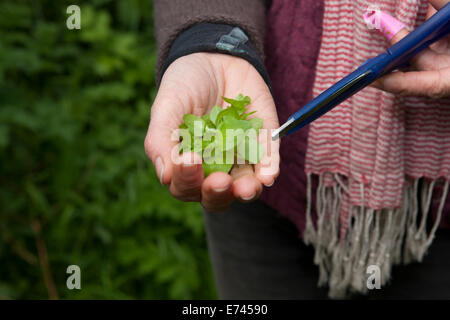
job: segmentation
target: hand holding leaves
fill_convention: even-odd
[[[179,58],[173,62],[165,72],[155,100],[151,109],[151,119],[145,142],[146,153],[152,161],[163,185],[167,185],[172,195],[181,201],[199,201],[208,212],[225,210],[235,199],[246,202],[256,200],[261,193],[263,185],[269,186],[273,183],[279,172],[279,161],[278,144],[272,145],[269,135],[258,134],[259,129],[276,129],[279,125],[274,102],[270,91],[264,80],[255,68],[244,59],[224,54],[214,53],[196,53]],[[181,142],[173,135],[182,123],[180,133],[183,138]],[[234,97],[240,92],[244,92],[253,99],[240,95],[235,100],[223,97]],[[258,119],[252,116],[256,111]]]
[[[251,102],[250,97],[240,94],[234,99],[222,97],[224,101],[230,104],[227,108],[223,109],[219,106],[215,105],[209,114],[206,114],[201,118],[191,114],[186,114],[182,117],[184,122],[180,125],[182,141],[181,140],[180,151],[182,153],[191,151],[199,153],[203,158],[202,164],[205,176],[207,176],[213,172],[220,171],[228,173],[236,162],[244,163],[244,160],[252,164],[258,163],[261,159],[263,150],[256,138],[263,125],[263,120],[259,118],[247,118],[257,111],[246,113],[246,108]]]

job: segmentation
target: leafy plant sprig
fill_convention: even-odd
[[[263,120],[260,118],[248,118],[257,111],[247,112],[246,108],[251,102],[250,97],[240,94],[234,99],[223,97],[221,98],[230,105],[223,109],[217,105],[212,108],[211,112],[200,117],[192,114],[185,114],[183,117],[183,122],[180,126],[181,131],[181,135],[180,153],[188,152],[190,151],[199,153],[203,159],[202,165],[205,177],[216,171],[229,172],[234,164],[239,160],[254,164],[258,163],[261,159],[263,151],[257,140],[259,132],[263,125]]]

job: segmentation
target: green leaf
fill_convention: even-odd
[[[202,165],[204,172],[204,176],[206,177],[212,173],[218,171],[228,173],[231,169],[233,165],[234,164],[210,164],[202,163]]]
[[[215,124],[210,120],[210,115],[208,114],[206,114],[202,116],[203,121],[205,122],[206,126],[205,131],[208,128],[215,128]]]
[[[248,121],[251,125],[253,129],[255,129],[257,134],[259,134],[259,130],[262,128],[263,124],[263,120],[260,118],[251,118],[253,119],[249,119]]]
[[[223,111],[223,110],[220,106],[216,105],[215,105],[211,111],[209,117],[211,121],[214,125],[217,125],[217,123],[216,121],[219,114],[219,113]]]
[[[36,211],[40,211],[42,214],[46,214],[49,212],[50,208],[49,204],[43,192],[34,185],[31,181],[27,181],[25,185],[25,189],[33,204],[34,208],[36,208]]]
[[[248,117],[249,116],[257,112],[258,111],[251,111],[253,112],[246,113],[241,115],[241,119],[246,120]]]
[[[216,121],[216,127],[218,127],[222,121],[222,120],[224,116],[228,116],[236,119],[240,119],[240,116],[238,112],[235,108],[231,107],[229,107],[227,108],[222,110],[218,115]]]
[[[202,142],[203,150],[210,144],[214,142],[215,142],[215,138],[217,134],[218,130],[214,128],[209,128],[208,126],[205,130],[205,133],[204,133]]]
[[[263,149],[261,145],[259,144],[254,135],[246,135],[239,145],[237,147],[237,156],[245,160],[252,164],[257,164],[261,159],[263,155]]]
[[[224,97],[221,98],[226,102],[230,103],[231,107],[235,108],[238,113],[241,114],[245,112],[245,107],[251,103],[251,101],[250,97],[241,95],[240,93],[236,98],[237,99],[232,99]]]
[[[254,118],[247,120],[248,116],[255,113],[256,111],[245,113],[246,107],[251,101],[250,97],[239,94],[236,99],[222,98],[231,105],[224,109],[217,105],[212,108],[211,112],[200,117],[190,114],[183,115],[184,124],[180,125],[180,129],[188,129],[188,134],[184,141],[182,140],[180,146],[180,152],[193,151],[202,155],[204,172],[206,176],[215,171],[229,172],[234,163],[236,156],[240,157],[251,163],[255,163],[259,162],[262,156],[262,148],[258,143],[256,138],[263,124],[263,120],[259,118]],[[228,164],[225,156],[228,155]],[[194,132],[198,135],[194,138]],[[201,130],[197,128],[201,125]]]
[[[185,114],[183,117],[184,124],[186,125],[189,131],[193,134],[195,134],[195,128],[199,128],[197,129],[201,135],[203,133],[205,129],[205,121],[201,118],[192,114]]]
[[[181,143],[180,144],[180,152],[181,154],[186,152],[190,152],[193,148],[193,143],[191,139],[187,140],[188,139],[182,139]]]
[[[225,116],[222,123],[220,124],[218,129],[222,135],[223,141],[224,150],[229,150],[234,148],[242,139],[242,137],[248,129],[252,128],[252,125],[248,121],[244,120],[239,120],[229,116]]]
[[[227,129],[241,129],[245,131],[251,128],[252,128],[252,124],[249,121],[237,119],[234,118],[226,115],[227,116],[224,116],[222,124],[221,122],[221,127],[224,128],[224,127]]]
[[[193,139],[193,135],[185,123],[184,123],[179,126],[180,128],[180,133],[179,131],[180,136],[181,144],[180,142],[179,150],[180,154],[187,152],[192,151],[194,146]]]
[[[234,164],[234,150],[226,151],[218,151],[218,155],[215,155],[215,151],[219,149],[212,149],[211,156],[207,157],[203,159],[202,165],[204,172],[204,176],[206,177],[213,172],[218,171],[228,173],[231,169]],[[209,147],[213,148],[212,144]]]

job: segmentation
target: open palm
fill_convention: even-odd
[[[242,201],[251,201],[257,199],[262,189],[262,184],[270,186],[278,174],[279,157],[278,152],[278,145],[272,145],[270,152],[271,167],[276,170],[262,170],[262,164],[252,165],[235,165],[230,174],[215,172],[204,179],[200,155],[187,153],[181,156],[182,164],[175,164],[171,156],[173,151],[177,146],[177,141],[170,137],[183,121],[183,114],[190,113],[200,116],[210,112],[215,103],[223,107],[222,96],[235,97],[239,92],[252,97],[252,102],[248,107],[248,111],[257,111],[256,115],[264,120],[263,129],[275,129],[279,126],[274,102],[269,89],[258,71],[246,60],[228,55],[215,53],[196,53],[179,58],[169,66],[162,79],[158,93],[151,110],[151,119],[145,142],[145,146],[147,154],[154,164],[162,184],[169,185],[169,189],[173,196],[184,201],[200,201],[207,211],[222,211],[236,198]],[[267,142],[260,140],[265,148],[271,146]]]

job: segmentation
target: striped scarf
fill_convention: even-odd
[[[305,166],[308,182],[307,223],[303,239],[315,247],[315,262],[320,269],[319,285],[328,284],[330,297],[341,298],[346,296],[352,291],[363,292],[367,290],[368,267],[372,265],[379,266],[381,286],[388,282],[393,264],[421,261],[432,241],[439,223],[448,189],[450,174],[450,99],[432,99],[417,97],[399,97],[370,87],[363,90],[311,124],[309,134]],[[316,72],[314,91],[316,96],[355,69],[367,59],[383,52],[389,46],[382,34],[368,28],[362,18],[369,5],[378,4],[381,10],[394,16],[412,30],[425,21],[429,2],[425,0],[393,0],[375,1],[353,0],[325,0],[322,40]],[[318,174],[319,185],[316,190],[316,220],[311,215],[311,177]],[[437,212],[430,213],[430,203],[438,185],[441,185],[440,204]],[[433,215],[433,224],[427,225],[428,215]]]

